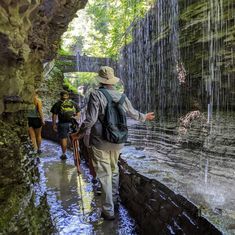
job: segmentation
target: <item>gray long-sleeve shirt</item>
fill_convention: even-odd
[[[105,113],[105,109],[107,105],[107,101],[106,98],[101,91],[96,90],[90,94],[88,105],[86,113],[86,118],[81,126],[80,133],[84,133],[90,130],[90,145],[102,150],[106,151],[115,150],[119,150],[124,144],[117,144],[111,143],[103,139],[102,134],[102,126],[101,121],[103,121]],[[126,97],[123,104],[123,108],[127,115],[136,120],[143,122],[146,120],[146,115],[141,113],[134,109],[129,99]],[[111,89],[107,89],[107,90],[113,99],[113,101],[118,102],[120,99],[122,94],[115,90]]]

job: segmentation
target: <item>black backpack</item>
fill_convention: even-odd
[[[125,100],[126,95],[122,94],[122,96],[118,102],[114,102],[111,96],[105,88],[101,88],[98,90],[103,93],[106,98],[108,103],[105,112],[104,120],[100,123],[102,123],[103,131],[103,138],[109,142],[118,144],[127,142],[126,141],[128,136],[128,132],[126,115],[124,111],[122,106]]]
[[[69,100],[66,100],[62,101],[60,105],[60,109],[59,113],[62,120],[65,121],[71,121],[72,116],[76,113],[76,109],[74,104],[73,101],[68,99]]]

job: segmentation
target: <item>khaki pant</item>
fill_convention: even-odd
[[[118,199],[119,176],[118,161],[118,160],[120,152],[119,150],[111,151],[105,151],[98,149],[93,146],[92,145],[93,157],[92,162],[96,172],[97,176],[99,179],[101,183],[102,189],[101,202],[102,200],[102,211],[107,215],[113,216],[114,214],[114,203],[116,203]]]

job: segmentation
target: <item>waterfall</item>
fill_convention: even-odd
[[[196,1],[159,0],[147,13],[143,19],[140,19],[132,25],[132,41],[122,49],[121,54],[119,73],[123,79],[126,87],[126,91],[136,108],[144,112],[151,110],[155,111],[160,121],[164,121],[165,117],[175,117],[180,115],[180,113],[187,112],[195,109],[195,105],[207,113],[208,122],[210,122],[213,112],[224,110],[230,111],[235,109],[235,98],[234,59],[234,42],[233,38],[234,18],[233,12],[234,8],[232,1],[214,0],[195,2]]]
[[[199,1],[191,0],[158,0],[143,19],[139,20],[132,29],[132,36],[133,40],[122,48],[119,72],[124,81],[127,93],[135,107],[143,112],[154,111],[156,115],[156,123],[131,126],[129,130],[129,140],[134,151],[144,151],[138,155],[145,155],[145,160],[137,161],[136,152],[132,156],[128,155],[126,159],[134,165],[140,172],[164,182],[178,192],[183,194],[198,205],[205,204],[212,212],[212,216],[216,208],[228,214],[235,212],[234,187],[234,174],[235,154],[234,150],[235,106],[235,74],[234,59],[235,42],[234,35],[235,17],[234,13],[235,7],[234,0],[203,0]],[[229,231],[229,226],[221,221],[223,231]],[[228,216],[230,220],[233,216]],[[226,217],[221,216],[222,220]]]
[[[206,34],[208,35],[209,47],[209,62],[208,66],[209,72],[208,83],[207,81],[206,89],[208,100],[207,104],[208,104],[208,121],[209,123],[212,117],[213,107],[216,104],[216,108],[219,112],[220,106],[220,99],[221,77],[221,65],[222,59],[220,53],[222,46],[222,42],[220,38],[217,38],[219,34],[223,29],[222,21],[223,15],[223,0],[210,0],[208,4],[209,4],[208,19],[208,24]]]

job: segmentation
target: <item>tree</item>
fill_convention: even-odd
[[[78,18],[75,19],[70,26],[68,31],[63,37],[63,46],[72,53],[78,49],[80,52],[90,56],[103,57],[108,57],[117,58],[118,53],[123,46],[131,41],[131,30],[135,23],[140,18],[144,16],[146,12],[151,6],[153,4],[153,0],[111,0],[107,1],[103,0],[91,0],[89,2],[84,10],[78,12]]]

